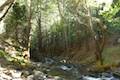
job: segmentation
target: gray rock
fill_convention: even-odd
[[[34,75],[29,75],[27,78],[27,80],[33,80]]]
[[[45,58],[45,62],[44,63],[48,65],[54,64],[55,62],[53,59],[49,58]]]
[[[72,70],[72,67],[64,66],[66,65],[62,65],[59,67],[63,70],[69,71]]]

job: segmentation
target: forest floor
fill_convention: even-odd
[[[105,48],[103,53],[104,63],[107,64],[119,64],[120,62],[120,46],[111,46],[113,47]]]

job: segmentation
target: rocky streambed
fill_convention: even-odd
[[[0,80],[120,80],[120,78],[119,74],[120,70],[118,68],[115,73],[115,75],[113,72],[109,72],[95,73],[88,73],[86,74],[85,70],[85,66],[83,65],[73,64],[56,61],[52,59],[48,58],[47,57],[44,61],[40,62],[31,62],[32,66],[30,68],[22,69],[14,69],[6,67],[0,66]]]

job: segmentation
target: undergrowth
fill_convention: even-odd
[[[26,66],[30,65],[30,61],[26,59],[25,59],[23,55],[19,55],[19,54],[15,56],[14,57],[10,55],[10,54],[5,52],[1,50],[0,51],[0,58],[4,58],[5,59],[12,64],[16,65],[14,66],[24,67],[28,67]]]

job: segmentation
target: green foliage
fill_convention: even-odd
[[[85,25],[80,24],[76,18],[76,7],[79,6],[78,8],[80,9],[78,12],[79,15],[81,15],[77,17],[79,17],[81,21],[86,21],[83,17],[86,12],[85,12],[84,8],[79,5],[79,1],[77,0],[68,0],[60,1],[58,0],[58,2],[56,1],[52,0],[47,2],[43,0],[38,4],[37,2],[35,6],[34,6],[36,14],[34,14],[34,16],[36,15],[37,21],[39,17],[41,21],[40,25],[38,22],[36,25],[36,30],[33,32],[31,45],[32,49],[32,50],[37,49],[39,49],[39,47],[37,48],[36,46],[41,44],[42,48],[45,48],[43,49],[49,52],[49,51],[53,51],[49,53],[55,53],[54,50],[58,51],[58,53],[61,48],[62,50],[60,51],[65,51],[67,47],[70,48],[74,46],[72,45],[76,45],[78,46],[84,43],[90,36],[91,35],[87,28],[86,29]],[[59,3],[60,12],[58,9],[58,3]],[[38,35],[38,34],[40,31],[42,35]],[[39,30],[39,27],[41,27],[41,30]],[[42,40],[42,43],[40,43],[40,40]],[[34,50],[35,54],[37,53]],[[81,42],[83,39],[83,43]],[[61,12],[62,14],[62,15],[60,14]],[[41,48],[40,52],[42,50]],[[87,24],[86,22],[84,23]],[[80,2],[82,2],[81,0]]]
[[[20,4],[16,2],[13,7],[13,12],[11,13],[13,16],[14,20],[20,21],[24,22],[22,21],[26,21],[26,9],[25,5],[21,5],[20,7]]]
[[[26,15],[26,12],[27,12],[25,5],[21,5],[17,2],[13,5],[12,11],[9,14],[7,17],[5,21],[6,24],[6,28],[10,29],[10,28],[12,28],[12,27],[16,27],[16,24],[23,25],[23,23],[25,23],[27,21],[27,15]],[[6,31],[9,32],[9,31]],[[11,27],[9,28],[9,27]]]
[[[6,17],[5,21],[4,19],[5,27],[6,35],[4,36],[8,39],[9,38],[13,40],[15,44],[15,45],[19,46],[19,45],[23,47],[24,47],[26,37],[25,37],[27,25],[26,23],[27,21],[27,10],[25,5],[22,5],[18,2],[16,2],[13,6],[12,8]]]
[[[105,64],[118,64],[120,62],[119,57],[120,59],[120,47],[118,45],[117,47],[113,46],[115,47],[105,48],[103,52],[103,56],[105,60],[104,61]]]
[[[108,31],[110,31],[110,33],[114,33],[119,34],[120,32],[120,22],[119,24],[120,20],[120,15],[119,17],[120,9],[120,0],[114,0],[109,10],[110,11],[106,11],[101,14],[106,23],[108,27]]]
[[[10,55],[10,54],[5,52],[1,50],[0,51],[0,58],[4,58],[8,61],[14,64],[15,65],[20,66],[24,66],[29,64],[30,62],[30,61],[25,59],[23,55],[18,55],[21,53],[17,53],[19,54],[15,56],[14,57]]]
[[[4,51],[0,50],[0,57],[4,57],[6,53]]]
[[[89,9],[87,6],[87,5],[84,0],[81,0],[79,3],[79,0],[58,0],[58,2],[55,0],[34,0],[32,6],[32,20],[34,25],[35,23],[35,29],[33,26],[34,31],[32,35],[31,46],[32,49],[34,53],[39,53],[41,52],[35,52],[34,49],[39,50],[40,48],[41,47],[37,45],[41,45],[44,50],[49,51],[60,49],[66,50],[66,46],[68,48],[72,48],[72,45],[79,45],[84,44],[85,40],[87,44],[87,42],[91,36],[91,33],[89,27],[90,27],[89,24],[90,22],[88,18]],[[24,33],[27,32],[26,26],[27,20],[27,10],[26,5],[21,5],[20,3],[16,2],[13,6],[5,21],[6,28],[6,32],[8,36],[12,37],[13,39],[17,40],[16,37],[21,38],[20,42],[21,41],[25,41],[26,35],[24,37]],[[120,33],[120,18],[117,16],[120,10],[120,0],[116,0],[112,5],[109,11],[104,12],[100,15],[98,15],[99,13],[99,9],[97,9],[97,7],[90,8],[94,10],[92,11],[91,9],[91,11],[90,17],[94,17],[92,16],[99,18],[103,21],[105,20],[105,23],[109,26],[108,29],[109,31],[116,32]],[[20,61],[20,64],[24,63],[24,58],[18,56],[9,61]],[[95,32],[97,32],[97,26],[94,27],[96,28]],[[41,21],[37,22],[39,18],[40,20]],[[60,7],[60,11],[59,9]],[[87,24],[87,28],[86,26]]]

